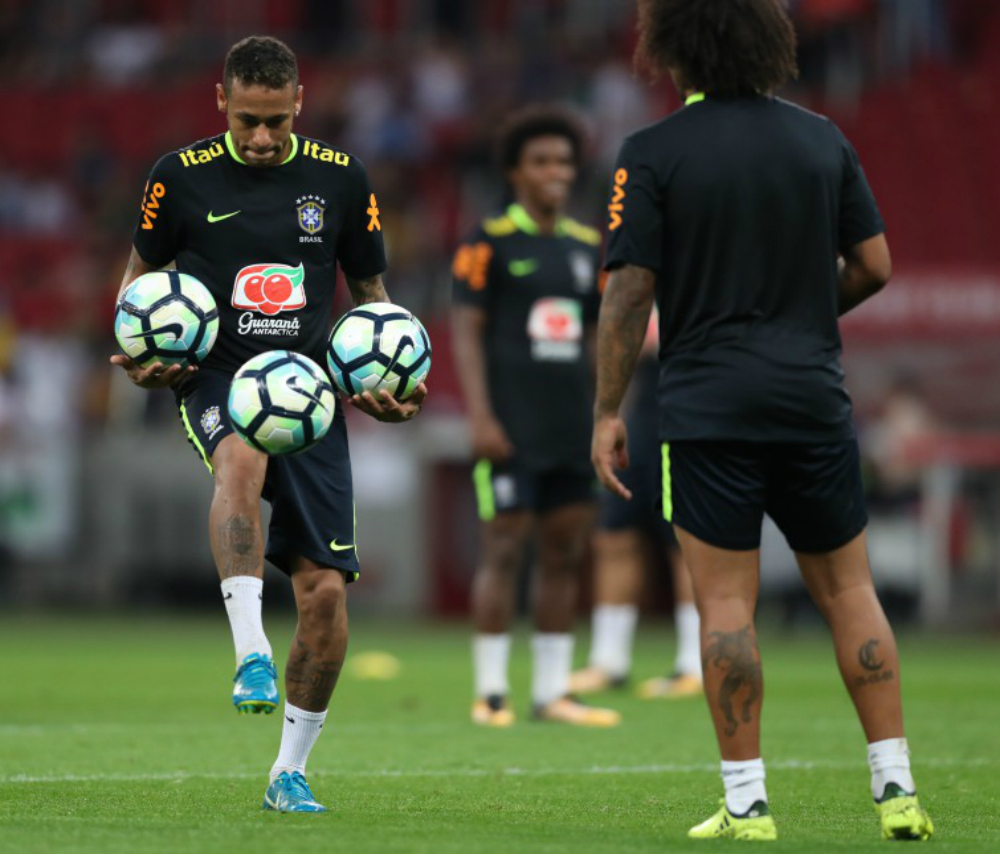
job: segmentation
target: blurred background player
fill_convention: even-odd
[[[851,403],[844,387],[838,318],[881,290],[892,271],[883,223],[854,149],[830,120],[774,98],[772,92],[796,74],[794,30],[781,0],[702,0],[640,0],[639,58],[655,72],[669,71],[686,105],[674,115],[627,138],[620,151],[609,208],[608,284],[601,310],[593,456],[601,481],[624,497],[630,494],[613,472],[627,464],[626,429],[618,411],[638,356],[654,295],[661,314],[660,436],[663,443],[665,517],[672,521],[693,579],[700,616],[705,687],[722,759],[725,800],[717,813],[688,832],[691,837],[772,840],[778,835],[767,802],[759,738],[763,683],[754,619],[758,591],[762,516],[768,512],[789,542],[811,595],[830,626],[841,673],[867,737],[872,793],[884,838],[928,839],[934,827],[917,799],[904,730],[896,643],[873,586],[866,550],[867,517]]]
[[[121,354],[111,357],[137,386],[150,389],[173,387],[189,439],[215,478],[215,491],[209,517],[211,544],[237,652],[233,702],[239,712],[270,713],[278,704],[276,670],[261,619],[264,556],[291,578],[299,619],[285,672],[286,702],[280,751],[271,771],[263,808],[282,811],[322,812],[304,777],[307,758],[322,728],[347,646],[346,583],[358,577],[351,471],[343,409],[338,408],[330,431],[320,443],[299,455],[271,458],[240,441],[228,419],[227,399],[233,373],[252,355],[278,348],[298,351],[323,364],[339,263],[356,304],[388,300],[381,278],[386,265],[376,208],[363,165],[354,157],[291,133],[303,99],[295,56],[284,43],[269,37],[249,37],[234,45],[226,57],[222,84],[217,84],[217,108],[227,116],[228,132],[161,157],[152,171],[121,290],[143,273],[172,266],[201,280],[214,295],[221,316],[217,343],[200,367],[140,367]],[[273,311],[262,313],[240,279],[248,267],[263,262],[302,273],[303,301],[277,320]],[[404,421],[418,413],[425,389],[407,403],[354,397],[353,404],[382,421]],[[265,554],[259,505],[262,494],[273,510]],[[314,219],[305,225],[302,211],[305,193]]]
[[[661,477],[660,452],[656,422],[650,416],[655,404],[659,371],[657,314],[654,307],[637,367],[624,405],[629,439],[630,463],[620,478],[634,492],[631,502],[610,491],[601,493],[598,526],[593,539],[594,575],[594,602],[590,652],[587,666],[571,675],[570,692],[584,694],[625,686],[631,672],[633,646],[643,582],[647,565],[647,542],[651,542],[656,552],[663,552],[670,569],[674,599],[674,613],[677,648],[672,670],[639,683],[636,694],[643,699],[679,699],[698,695],[702,692],[699,627],[691,580],[672,529],[664,519],[660,497]]]
[[[539,107],[513,115],[505,124],[498,138],[498,160],[514,199],[504,213],[486,220],[457,252],[454,263],[453,350],[469,417],[480,528],[480,559],[473,586],[475,700],[471,719],[480,725],[509,726],[515,719],[509,703],[508,664],[519,574],[535,535],[538,557],[533,579],[534,636],[531,699],[534,718],[586,726],[616,726],[618,713],[585,705],[568,696],[579,575],[594,517],[594,480],[588,457],[593,364],[588,354],[598,310],[599,234],[564,215],[582,152],[583,136],[574,118],[556,109]]]

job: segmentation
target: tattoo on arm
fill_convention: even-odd
[[[717,703],[725,719],[725,733],[729,736],[734,735],[741,723],[748,724],[753,720],[753,707],[762,697],[762,673],[756,635],[748,624],[743,628],[732,633],[714,632],[707,634],[710,640],[703,657],[703,668],[707,672],[710,666],[723,672],[722,682],[718,692]],[[737,695],[744,695],[740,714],[737,720]]]
[[[219,546],[219,568],[220,578],[224,580],[236,576],[258,576],[257,572],[264,562],[257,528],[248,516],[236,514],[226,519],[217,529],[217,537],[216,541]]]
[[[357,279],[345,274],[346,280],[356,306],[376,302],[390,302],[383,283],[381,275],[361,279]]]
[[[635,368],[645,334],[654,297],[655,274],[650,269],[627,265],[612,272],[602,301],[597,331],[597,387],[595,414],[598,418],[617,413]]]
[[[882,669],[885,665],[885,660],[877,655],[876,650],[880,642],[877,638],[871,638],[861,645],[858,651],[858,663],[867,673],[855,677],[855,686],[859,687],[869,684],[874,684],[892,680],[895,676],[894,669]]]

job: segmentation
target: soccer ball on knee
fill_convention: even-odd
[[[351,396],[369,392],[376,396],[384,388],[399,401],[407,399],[428,375],[431,363],[431,345],[425,329],[414,315],[402,307],[390,303],[381,302],[362,305],[345,314],[333,328],[327,350],[327,364],[334,382],[344,394]]]
[[[140,276],[130,284],[117,304],[114,325],[115,335],[124,353],[140,366],[145,367],[157,362],[167,365],[196,365],[203,361],[215,343],[219,325],[219,316],[216,302],[207,288],[192,276],[175,271],[155,271]]]
[[[305,355],[277,349],[257,355],[243,365],[234,377],[228,399],[228,412],[235,432],[250,446],[269,455],[289,454],[304,451],[322,439],[332,424],[336,406],[333,388],[321,367]]]

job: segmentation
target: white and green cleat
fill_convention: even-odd
[[[875,810],[879,817],[883,840],[916,840],[923,841],[931,838],[934,832],[934,825],[928,814],[920,805],[916,794],[910,794],[894,783],[887,783],[882,799],[875,802]]]
[[[744,815],[737,815],[730,812],[723,799],[719,810],[711,817],[688,831],[688,837],[696,839],[726,838],[742,841],[773,841],[777,839],[777,830],[766,801],[756,801]]]

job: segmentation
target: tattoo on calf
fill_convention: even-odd
[[[286,669],[287,698],[294,706],[310,710],[323,710],[327,707],[340,674],[343,664],[343,659],[324,659],[309,649],[300,636],[296,635]]]
[[[860,675],[855,678],[854,683],[857,688],[870,684],[875,684],[891,680],[895,677],[894,669],[883,670],[885,663],[884,659],[879,659],[875,651],[880,641],[876,638],[870,638],[858,649],[858,661],[861,667],[867,671],[867,675]]]
[[[219,571],[221,580],[236,576],[254,575],[261,565],[263,560],[256,527],[248,516],[236,514],[228,518],[217,528],[217,543],[220,547],[221,559]]]
[[[728,737],[734,735],[741,723],[748,724],[753,720],[752,707],[762,696],[762,672],[755,634],[749,625],[735,632],[712,632],[708,634],[710,640],[703,658],[703,665],[706,672],[710,666],[723,672],[723,678],[718,694],[717,703],[726,721],[725,733]],[[737,695],[743,693],[743,699],[738,720],[736,715]]]

